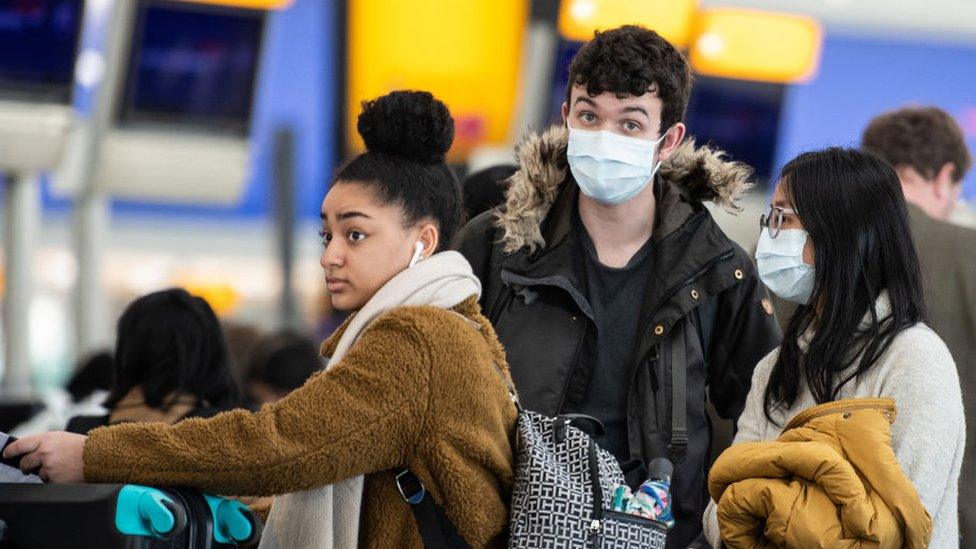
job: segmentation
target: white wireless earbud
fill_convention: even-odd
[[[407,268],[412,267],[422,260],[422,253],[425,249],[425,245],[421,241],[417,241],[414,248],[414,253]]]

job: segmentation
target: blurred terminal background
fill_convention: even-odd
[[[856,145],[867,121],[877,113],[912,103],[940,105],[957,119],[976,150],[976,2],[967,0],[285,0],[0,0],[0,300],[3,306],[0,368],[4,398],[28,396],[62,384],[79,358],[113,344],[115,318],[135,296],[180,285],[208,300],[231,332],[240,333],[291,328],[321,340],[334,325],[319,265],[318,210],[335,167],[359,149],[354,130],[360,102],[397,88],[429,89],[454,112],[457,139],[449,158],[461,177],[485,167],[513,162],[513,144],[526,130],[558,122],[570,58],[594,30],[635,22],[655,30],[687,52],[697,76],[686,122],[698,143],[711,142],[755,168],[755,189],[738,216],[715,212],[727,231],[749,250],[758,234],[757,220],[778,167],[803,150],[830,145]],[[964,200],[976,203],[976,175],[964,182]],[[972,209],[960,203],[956,221],[972,225]]]

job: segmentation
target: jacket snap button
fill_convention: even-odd
[[[694,300],[698,300],[700,296],[700,295],[698,291],[693,289],[692,291],[691,289],[691,296]]]
[[[743,279],[744,275],[743,271],[740,269],[736,269],[733,274],[736,279],[741,280]]]
[[[844,419],[848,419],[851,415],[851,413],[849,412],[844,412],[842,416]]]
[[[578,321],[578,317],[576,315],[572,315],[571,318],[571,319],[573,322],[577,322]]]
[[[664,327],[661,325],[657,325],[654,329],[654,334],[659,336],[663,334],[664,332]]]

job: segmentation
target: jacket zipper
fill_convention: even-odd
[[[892,411],[884,398],[872,398],[870,402],[859,403],[828,408],[814,413],[808,413],[809,409],[799,414],[791,420],[783,430],[785,432],[792,429],[801,427],[812,420],[825,416],[841,413],[852,412],[867,409],[875,409],[889,417]]]
[[[559,414],[563,407],[569,385],[572,380],[574,371],[584,342],[588,331],[588,325],[584,319],[585,315],[580,315],[581,322],[584,322],[581,335],[578,340],[576,349],[570,364],[570,370],[564,383],[556,409],[556,413]]]
[[[604,519],[611,518],[617,521],[630,523],[646,527],[652,527],[663,531],[667,531],[667,526],[663,523],[654,519],[617,511],[608,510],[604,510]]]

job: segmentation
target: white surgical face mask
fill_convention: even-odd
[[[656,160],[657,147],[666,136],[667,131],[656,141],[624,136],[606,131],[587,131],[570,128],[567,155],[568,162],[572,173],[582,193],[599,202],[607,204],[619,204],[631,199],[642,191],[652,179],[660,165]]]
[[[757,267],[760,278],[772,292],[784,299],[799,304],[809,304],[815,280],[815,267],[803,262],[803,249],[809,234],[801,229],[782,229],[775,238],[770,237],[768,230],[762,229],[756,252]]]

